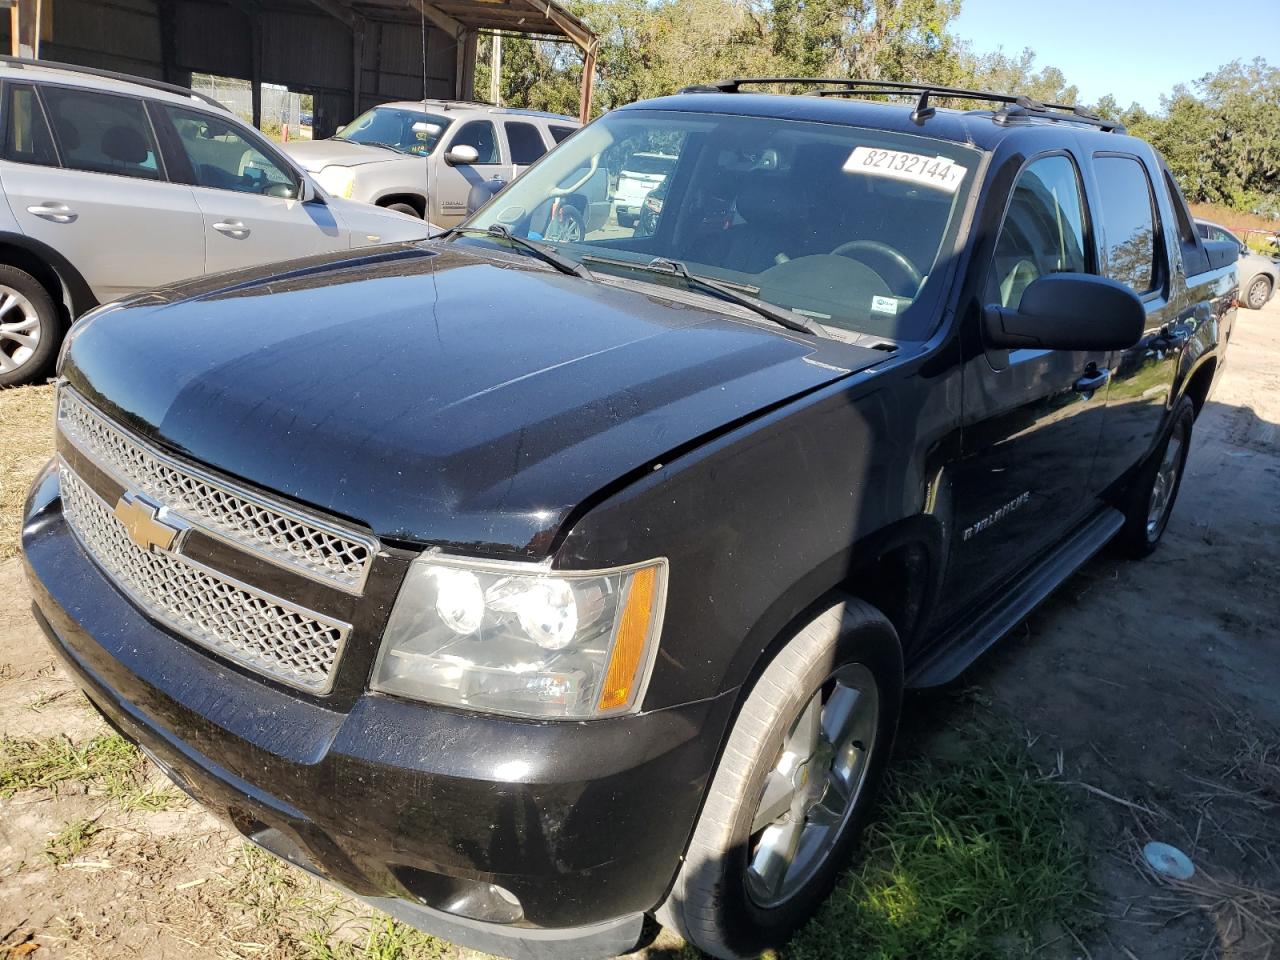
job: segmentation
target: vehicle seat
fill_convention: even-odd
[[[135,128],[120,125],[107,128],[103,135],[100,147],[102,154],[121,169],[137,167],[147,161],[150,151],[144,138]]]
[[[746,273],[759,273],[796,255],[797,251],[784,249],[787,239],[794,232],[799,214],[797,208],[793,177],[772,171],[757,171],[744,180],[735,200],[736,213],[744,221],[722,234],[722,250],[716,259],[721,265]]]

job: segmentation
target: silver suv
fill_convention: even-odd
[[[327,140],[291,142],[283,148],[308,169],[329,192],[429,219],[434,224],[451,227],[465,218],[471,188],[492,181],[507,182],[580,127],[579,122],[567,116],[455,101],[427,100],[386,103],[368,110]]]
[[[425,239],[430,228],[423,221],[330,196],[262,135],[214,102],[180,87],[82,68],[0,57],[0,387],[29,382],[46,371],[70,322],[90,307],[146,289],[197,275],[372,244]]]

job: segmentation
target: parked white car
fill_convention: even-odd
[[[653,152],[638,152],[631,155],[620,170],[615,195],[615,214],[618,225],[627,228],[635,225],[645,198],[664,182],[673,169],[677,158],[673,155]]]
[[[332,193],[421,217],[446,228],[466,217],[468,197],[473,187],[492,181],[507,182],[580,127],[578,121],[562,115],[454,101],[426,100],[383,104],[366,111],[327,140],[290,142],[283,148]]]
[[[425,239],[432,228],[423,221],[330,196],[261,134],[213,101],[180,87],[78,67],[0,57],[3,129],[0,155],[0,387],[33,381],[47,371],[70,322],[92,306],[188,277],[374,244]]]

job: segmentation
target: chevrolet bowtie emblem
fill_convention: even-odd
[[[130,491],[126,491],[114,508],[113,514],[124,526],[131,540],[140,548],[147,551],[169,551],[174,549],[181,535],[186,529],[184,524],[176,523],[173,518],[161,518],[163,508]]]

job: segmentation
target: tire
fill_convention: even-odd
[[[0,264],[0,388],[33,382],[46,374],[58,349],[64,330],[64,323],[61,314],[45,289],[33,276],[13,266]]]
[[[1189,397],[1184,396],[1175,408],[1164,440],[1132,479],[1125,498],[1125,524],[1117,538],[1117,542],[1123,552],[1136,559],[1148,556],[1156,549],[1167,527],[1185,470],[1195,417],[1194,405]]]
[[[785,943],[829,893],[863,825],[891,750],[901,704],[903,680],[902,654],[894,628],[880,612],[860,600],[845,597],[832,604],[796,633],[764,670],[748,695],[733,726],[670,895],[657,912],[657,918],[703,952],[727,960],[750,957]],[[826,833],[813,834],[826,853],[805,859],[802,843],[789,869],[769,869],[769,864],[787,862],[769,854],[786,848],[796,824],[811,825],[819,829],[826,820]],[[819,749],[803,762],[794,746],[810,730]],[[836,791],[837,770],[843,771],[844,790]],[[850,735],[826,736],[837,727]],[[771,811],[784,810],[779,819],[771,820]],[[813,802],[801,818],[798,812]]]
[[[413,206],[407,203],[401,202],[397,202],[386,205],[385,209],[408,215],[420,220],[423,219],[423,215]]]
[[[1245,304],[1249,309],[1258,310],[1262,309],[1270,299],[1272,288],[1272,282],[1269,277],[1262,275],[1254,278],[1248,287],[1245,298]]]
[[[566,242],[579,242],[586,236],[585,221],[581,212],[575,206],[565,205],[559,211],[560,222],[549,225],[547,239],[558,240]],[[554,234],[551,232],[554,226]]]

